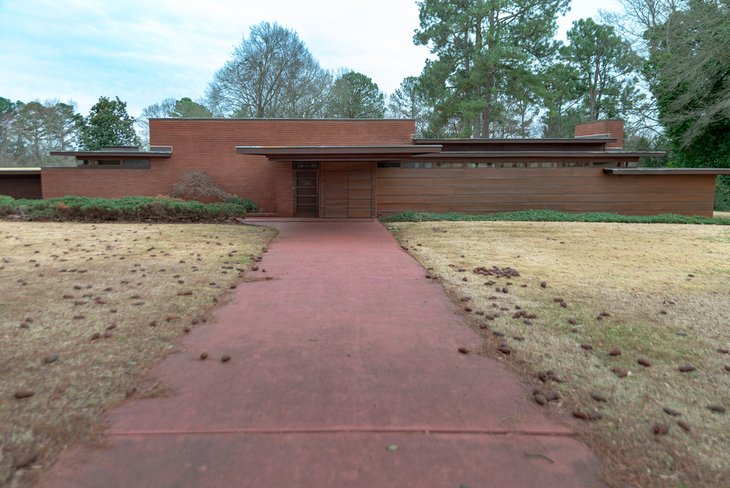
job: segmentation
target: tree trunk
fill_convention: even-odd
[[[490,129],[492,114],[492,104],[493,90],[495,82],[495,77],[493,72],[491,72],[486,76],[485,91],[485,107],[482,112],[481,135],[482,138],[490,138]]]

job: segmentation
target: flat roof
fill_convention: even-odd
[[[7,175],[27,175],[40,174],[42,169],[41,167],[2,167],[0,170],[0,176]]]
[[[617,142],[617,138],[587,136],[579,138],[527,138],[523,139],[519,138],[452,138],[427,139],[423,138],[413,139],[414,144],[439,144],[443,145],[452,144],[486,145],[495,144],[573,144],[581,145],[602,144]]]
[[[441,159],[446,160],[451,159],[462,160],[466,159],[473,160],[485,159],[490,160],[508,160],[539,161],[561,161],[565,160],[602,161],[633,161],[645,157],[657,157],[665,154],[660,152],[635,152],[613,151],[449,151],[436,154],[414,155],[413,160],[430,160]]]
[[[323,159],[356,160],[371,159],[375,160],[387,158],[410,157],[416,155],[436,153],[440,153],[442,145],[391,145],[389,146],[236,146],[236,154],[260,155],[265,156],[271,160],[290,160],[295,159],[300,160]]]
[[[294,117],[288,118],[273,118],[269,117],[257,118],[229,117],[179,117],[175,118],[171,117],[150,117],[149,120],[192,121],[248,121],[252,122],[265,121],[292,121],[315,122],[355,122],[370,121],[389,122],[416,121],[412,118],[298,118]]]
[[[627,175],[730,175],[730,168],[643,168],[604,168],[603,171],[608,174]]]
[[[62,151],[51,151],[49,155],[58,156],[71,156],[80,159],[99,157],[130,158],[169,158],[172,154],[172,146],[160,146],[154,147],[149,150],[135,150],[132,148],[121,146],[117,147],[109,147],[96,150]]]

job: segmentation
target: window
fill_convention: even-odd
[[[403,165],[404,168],[432,168],[432,163],[428,162],[405,162]]]
[[[114,169],[124,168],[125,169],[150,169],[151,164],[149,159],[128,159],[124,160],[84,160],[79,162],[78,166],[81,167],[95,168]]]
[[[452,169],[456,168],[457,169],[464,168],[466,163],[458,162],[406,162],[402,164],[404,168],[427,168]]]
[[[378,162],[377,165],[378,168],[399,168],[401,167],[401,163],[399,162]]]
[[[124,160],[123,165],[124,168],[133,169],[150,169],[150,159],[131,159],[129,160]]]
[[[318,167],[318,162],[295,162],[294,164],[294,168],[297,169],[317,169]]]

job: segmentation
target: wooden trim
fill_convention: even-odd
[[[604,168],[604,173],[615,175],[730,175],[730,168]]]

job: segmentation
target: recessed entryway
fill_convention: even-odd
[[[294,169],[294,183],[295,215],[298,217],[319,217],[319,204],[318,192],[319,187],[318,180],[319,164],[316,162],[295,162],[293,167]]]

